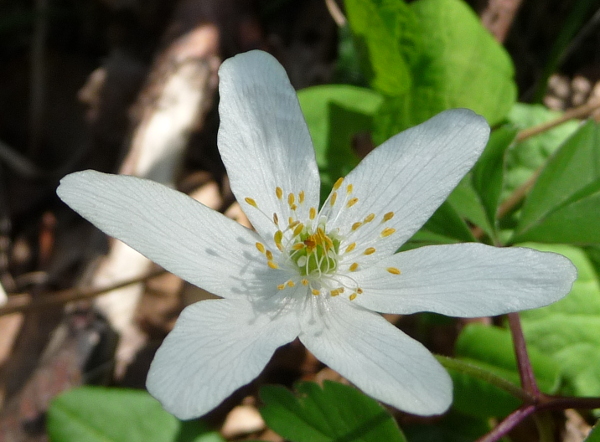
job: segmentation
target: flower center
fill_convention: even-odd
[[[346,293],[350,301],[363,293],[352,274],[361,269],[365,258],[376,253],[378,244],[395,233],[395,228],[385,226],[395,215],[392,211],[379,216],[372,213],[346,226],[327,229],[328,220],[333,225],[337,219],[333,207],[351,211],[359,199],[353,196],[353,185],[349,184],[342,189],[343,178],[340,178],[335,184],[329,197],[318,213],[316,207],[304,208],[305,200],[304,190],[297,194],[289,193],[286,199],[282,188],[276,186],[275,195],[282,202],[280,214],[274,212],[272,218],[260,209],[256,201],[251,198],[245,198],[245,202],[271,220],[277,229],[274,234],[273,241],[280,253],[276,256],[261,242],[256,243],[257,250],[266,257],[268,267],[274,270],[280,269],[287,271],[286,281],[276,286],[278,290],[284,290],[300,284],[305,287],[314,295],[328,295],[333,297]],[[366,243],[361,246],[350,239],[358,229],[365,230]],[[390,266],[387,270],[391,275],[399,275],[401,270]],[[301,207],[300,213],[308,214],[308,220],[298,214]]]

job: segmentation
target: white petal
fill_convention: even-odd
[[[270,221],[276,211],[280,219],[287,220],[289,208],[286,197],[293,192],[297,203],[299,191],[304,191],[305,201],[297,210],[299,219],[307,219],[310,206],[318,207],[320,182],[312,142],[295,93],[282,66],[269,54],[259,51],[252,51],[234,57],[224,62],[219,72],[220,82],[220,100],[219,111],[221,121],[218,136],[219,151],[226,167],[233,191],[253,225],[263,237],[271,237],[277,227]],[[245,202],[245,198],[253,198],[265,215]],[[276,199],[276,187],[282,188],[284,195],[282,201]]]
[[[255,233],[205,206],[186,195],[154,182],[129,176],[110,175],[88,170],[72,174],[62,179],[57,194],[71,207],[106,233],[119,239],[176,275],[217,295],[229,298],[245,297],[275,292],[281,276],[266,265],[266,259],[256,248],[256,244],[260,239]]]
[[[316,357],[356,385],[367,394],[383,402],[410,413],[422,415],[429,415],[442,413],[448,408],[452,400],[452,384],[449,376],[426,348],[394,327],[379,315],[348,304],[345,300],[337,299],[331,305],[330,310],[323,315],[320,321],[314,321],[314,316],[307,316],[302,325],[302,332],[299,337],[305,345]]]
[[[525,248],[499,248],[478,244],[458,244],[424,247],[397,254],[362,272],[357,272],[354,276],[357,283],[365,292],[354,301],[371,310],[388,313],[408,314],[421,311],[429,311],[457,317],[474,317],[496,315],[544,306],[563,298],[569,291],[578,274],[572,263],[562,255],[537,251]],[[395,267],[401,271],[401,275],[392,275],[385,270],[389,267]]]
[[[341,189],[343,195],[347,185],[352,184],[353,190],[350,196],[359,199],[354,206],[346,209],[343,203],[336,206],[340,212],[335,223],[343,232],[349,231],[353,223],[359,222],[372,213],[376,216],[375,220],[351,233],[347,238],[349,243],[374,245],[378,252],[363,261],[372,261],[381,258],[382,254],[392,254],[423,225],[475,163],[486,144],[489,134],[489,128],[485,119],[466,109],[456,109],[443,112],[423,123],[391,138],[373,151],[347,176]],[[374,244],[384,228],[394,228],[396,233]],[[394,212],[393,218],[382,225],[382,217],[389,212]],[[345,201],[338,196],[337,201]]]
[[[189,419],[203,415],[218,405],[235,390],[253,380],[263,369],[277,348],[295,339],[299,329],[296,316],[292,314],[269,315],[255,311],[249,302],[236,300],[209,300],[199,302],[188,307],[182,312],[173,331],[169,334],[156,354],[149,371],[147,385],[149,392],[159,400],[165,409],[181,419]]]

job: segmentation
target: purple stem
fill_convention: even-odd
[[[541,394],[536,381],[529,358],[526,347],[526,345],[518,313],[509,313],[508,315],[509,325],[511,330],[518,368],[523,389],[537,399],[541,398]]]
[[[496,442],[512,430],[522,421],[527,417],[536,411],[536,405],[526,405],[516,410],[510,414],[499,424],[491,431],[475,442]]]

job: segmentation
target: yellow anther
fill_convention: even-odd
[[[267,250],[266,250],[265,254],[268,260],[273,260],[273,255],[271,251]]]
[[[301,242],[294,244],[292,247],[293,250],[301,250],[305,248],[305,244]]]
[[[277,198],[281,200],[283,196],[283,191],[280,187],[276,187],[276,194]]]
[[[330,203],[330,204],[332,207],[335,203],[337,199],[337,192],[333,192],[331,196]]]
[[[303,286],[308,286],[309,282],[307,279],[302,279],[301,282]]]
[[[304,202],[305,198],[305,193],[304,191],[300,191],[298,197],[299,195],[299,203],[302,204]]]
[[[283,237],[283,233],[281,230],[277,230],[274,235],[274,241],[277,245],[281,244]]]
[[[274,261],[270,260],[267,261],[268,266],[272,269],[278,269],[279,267]]]
[[[364,222],[365,224],[371,222],[375,218],[375,214],[373,212],[365,217]]]
[[[291,210],[294,211],[297,209],[297,205],[295,204],[291,204],[290,207]]]
[[[311,207],[309,211],[309,218],[312,220],[314,220],[316,216],[317,213],[315,208],[313,207]]]
[[[366,255],[370,255],[374,253],[375,253],[376,249],[374,247],[370,247],[368,248],[364,251],[365,256]]]
[[[358,229],[358,228],[362,226],[363,223],[361,222],[355,222],[352,226],[352,231],[354,231]]]
[[[344,293],[345,289],[344,287],[340,287],[337,289],[340,293]]]
[[[264,254],[266,249],[265,250],[265,246],[261,243],[258,242],[255,244],[258,251]]]
[[[383,237],[387,237],[393,234],[396,230],[393,228],[386,228],[381,232],[381,236]]]
[[[256,208],[258,208],[256,201],[254,199],[247,197],[246,196],[245,201],[246,203]]]
[[[295,201],[295,197],[293,193],[289,193],[288,198],[288,204],[291,206]]]
[[[358,266],[358,263],[354,262],[356,263],[352,263],[349,268],[349,271],[353,272],[357,270]]]
[[[346,253],[348,253],[355,249],[356,245],[356,243],[354,242],[352,243],[346,247],[345,252]]]
[[[316,289],[312,289],[311,292],[312,294],[316,296],[320,295],[320,291]]]
[[[387,270],[390,273],[396,275],[400,275],[401,273],[401,272],[398,268],[392,267],[388,267]]]
[[[353,189],[353,185],[352,184],[348,184],[346,190],[348,194],[352,193]]]
[[[335,289],[330,291],[330,295],[333,297],[338,296],[340,293],[339,289]]]
[[[343,182],[344,178],[340,177],[335,183],[333,187],[333,190],[336,191],[340,187]]]
[[[295,236],[299,235],[302,231],[304,229],[304,225],[301,223],[300,223],[294,228],[293,235]]]
[[[295,286],[295,283],[293,281],[289,280],[290,281],[287,281],[286,285],[291,288]]]
[[[358,202],[358,198],[354,197],[355,198],[351,198],[347,203],[346,206],[349,208],[356,204]]]
[[[383,222],[384,222],[388,221],[394,217],[394,212],[387,212],[383,217]]]
[[[358,294],[354,293],[349,296],[349,300],[352,301],[355,299],[356,299],[357,295]]]
[[[279,222],[279,221],[278,217],[276,213],[273,213],[273,221],[277,226]]]
[[[291,217],[288,217],[288,225],[291,229],[292,228],[300,221],[293,221],[295,220]]]
[[[361,288],[357,288],[356,293],[361,294],[363,293],[363,290]]]
[[[283,284],[279,284],[278,286],[277,284],[277,289],[279,290],[283,290],[285,289],[285,285]]]

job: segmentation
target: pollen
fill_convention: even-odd
[[[356,245],[356,243],[354,242],[352,243],[346,247],[345,252],[346,253],[348,253],[355,249]]]
[[[348,209],[354,205],[358,202],[358,198],[354,197],[349,200],[346,205]]]
[[[364,252],[365,255],[370,255],[376,252],[376,249],[374,247],[371,247],[367,248]]]
[[[393,234],[396,230],[393,228],[386,228],[381,232],[381,236],[383,237],[387,237]]]
[[[283,191],[280,187],[276,187],[276,194],[277,198],[281,200],[283,196]]]
[[[353,272],[357,270],[358,266],[358,263],[355,262],[353,263],[349,266],[349,271]]]
[[[401,273],[401,272],[398,268],[392,267],[388,267],[386,270],[390,273],[396,275],[400,275]]]
[[[245,201],[246,203],[256,208],[258,208],[258,206],[255,200],[251,198],[247,197],[246,196]]]
[[[387,212],[383,217],[383,222],[386,222],[390,220],[394,217],[394,212]]]

